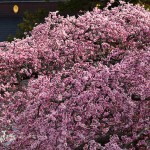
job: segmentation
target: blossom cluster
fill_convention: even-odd
[[[116,8],[100,10],[96,8],[92,11],[78,17],[70,16],[64,17],[59,15],[55,12],[49,14],[44,23],[37,26],[31,31],[31,35],[21,40],[17,39],[10,43],[6,42],[0,43],[0,134],[4,132],[14,138],[6,138],[1,142],[0,149],[21,150],[97,150],[120,150],[127,149],[131,150],[142,149],[149,150],[150,121],[150,89],[150,13],[139,6],[134,6],[130,4],[123,3]]]

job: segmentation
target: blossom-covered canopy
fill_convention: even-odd
[[[96,8],[94,10],[76,18],[72,16],[65,17],[57,15],[57,12],[50,13],[43,24],[36,26],[31,33],[31,36],[21,40],[17,39],[10,43],[6,42],[0,43],[0,131],[1,135],[5,131],[7,136],[1,141],[0,149],[21,150],[97,150],[120,150],[127,149],[131,150],[142,149],[148,150],[150,148],[149,144],[150,126],[150,38],[150,13],[139,6],[134,6],[131,4],[122,3],[119,7],[109,9],[100,10]]]

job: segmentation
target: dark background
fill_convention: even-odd
[[[57,1],[60,1],[58,0],[52,0],[49,2],[45,2],[38,0],[31,0],[33,1],[27,0],[22,1],[20,0],[11,1],[1,0],[0,3],[0,42],[7,40],[8,35],[13,34],[11,35],[15,34],[18,27],[17,26],[18,23],[22,22],[22,18],[25,11],[28,11],[33,12],[40,8],[40,9],[43,8],[52,11],[56,11],[57,9]],[[13,11],[13,7],[14,5],[18,5],[19,9],[19,11],[16,15]]]

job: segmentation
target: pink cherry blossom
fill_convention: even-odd
[[[143,148],[149,150],[150,120],[150,114],[149,110],[150,102],[150,41],[150,13],[142,7],[124,3],[122,0],[121,5],[110,10],[106,7],[103,11],[97,8],[91,11],[77,17],[68,15],[66,18],[58,14],[58,12],[50,12],[44,23],[37,26],[31,31],[31,35],[23,39],[16,39],[12,42],[1,42],[0,45],[0,150],[81,150],[79,149],[88,150],[121,150],[128,149],[130,150]],[[2,135],[5,130],[6,138],[1,140]]]

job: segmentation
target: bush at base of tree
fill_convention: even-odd
[[[10,43],[6,42],[0,43],[0,105],[0,130],[1,136],[5,130],[7,137],[1,142],[0,149],[20,150],[66,150],[64,149],[73,150],[99,150],[120,150],[127,149],[131,150],[142,149],[149,149],[150,121],[149,115],[150,97],[150,47],[149,43],[150,39],[150,12],[139,6],[123,3],[119,6],[110,10],[106,8],[102,10],[95,8],[94,10],[76,18],[73,16],[64,18],[63,16],[59,16],[56,12],[49,14],[44,23],[37,26],[31,31],[31,36],[21,40],[17,39]]]

